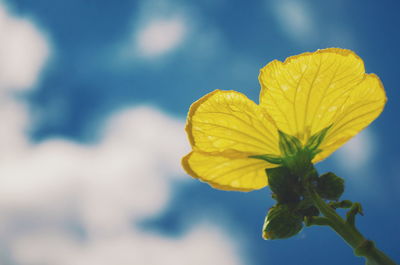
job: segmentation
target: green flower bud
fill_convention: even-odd
[[[320,176],[317,181],[317,191],[320,196],[325,199],[332,200],[338,200],[344,191],[344,180],[333,173],[331,171]]]
[[[299,233],[303,226],[303,217],[293,211],[286,205],[277,204],[269,210],[268,214],[265,220],[263,228],[263,238],[267,240],[276,239],[282,239],[291,237]]]
[[[298,178],[292,175],[289,169],[285,167],[277,167],[275,168],[266,169],[268,179],[268,183],[270,188],[274,194],[273,197],[275,199],[280,203],[296,202],[300,200],[300,193],[301,187]]]

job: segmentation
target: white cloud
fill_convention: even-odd
[[[203,223],[194,224],[185,235],[175,238],[170,238],[142,230],[135,223],[160,213],[169,203],[173,178],[184,175],[179,160],[188,150],[183,121],[170,117],[151,107],[146,106],[123,110],[110,117],[103,128],[103,135],[98,143],[90,145],[80,144],[61,139],[46,140],[39,144],[30,143],[25,133],[30,126],[29,114],[25,105],[3,92],[0,96],[0,118],[4,125],[0,131],[0,231],[1,245],[11,252],[6,255],[19,265],[42,264],[62,265],[143,264],[151,265],[166,264],[182,265],[191,264],[207,264],[238,265],[240,261],[235,247],[217,224]],[[7,55],[0,65],[0,83],[10,88],[20,88],[34,85],[43,62],[36,57],[19,55],[20,50],[0,45]],[[34,25],[24,19],[23,26],[15,21],[22,21],[3,12],[0,17],[12,22],[7,29],[7,36],[18,35],[18,40],[29,41],[33,35],[39,32]],[[8,64],[6,60],[20,64],[23,69],[10,68],[5,71],[3,66]],[[36,41],[46,39],[39,35],[35,35]],[[42,43],[42,47],[49,47]]]
[[[62,265],[79,264],[162,264],[240,264],[234,248],[223,233],[212,224],[195,224],[190,232],[181,238],[165,238],[158,235],[144,232],[131,224],[144,218],[154,216],[167,206],[170,194],[171,177],[183,174],[179,161],[182,155],[188,151],[182,122],[169,117],[149,107],[139,107],[119,112],[108,121],[101,142],[95,145],[87,146],[61,140],[50,140],[38,145],[29,145],[21,150],[9,150],[9,155],[13,158],[0,160],[0,173],[2,177],[0,189],[0,234],[5,238],[9,237],[9,243],[18,264],[58,264]],[[78,239],[67,225],[72,219],[79,223],[86,235],[86,240]],[[29,228],[22,232],[9,233],[19,228],[15,225],[25,220],[34,221]]]
[[[343,146],[335,153],[335,157],[341,167],[351,173],[357,173],[362,172],[369,168],[374,157],[374,153],[376,152],[375,147],[374,137],[372,132],[370,129],[366,129],[357,135],[348,142]]]
[[[377,140],[374,133],[371,128],[367,128],[353,138],[334,153],[333,157],[344,175],[340,177],[345,178],[347,190],[348,190],[352,193],[356,193],[358,197],[362,198],[362,201],[375,202],[380,202],[386,199],[381,181],[381,177],[378,173],[377,164],[374,162],[379,154],[378,146],[376,142]]]
[[[156,0],[150,0],[141,2],[133,18],[131,30],[129,34],[121,44],[119,48],[120,60],[124,61],[138,59],[150,60],[159,59],[175,51],[181,47],[188,38],[190,31],[188,16],[182,5],[178,6],[174,1]]]
[[[334,1],[317,2],[306,0],[273,0],[267,1],[268,15],[272,14],[281,30],[286,36],[297,44],[306,47],[318,45],[320,47],[340,47],[356,49],[356,35],[348,24],[344,24],[336,18],[343,16],[343,5],[339,5]]]
[[[105,239],[93,241],[95,244],[88,244],[84,242],[77,242],[69,238],[64,234],[44,234],[38,233],[17,242],[14,254],[18,257],[21,264],[34,265],[32,264],[86,265],[90,264],[101,265],[117,264],[126,265],[136,264],[157,265],[185,265],[190,264],[194,265],[217,264],[237,265],[241,264],[234,252],[235,250],[228,245],[225,238],[217,228],[207,225],[201,225],[181,238],[175,239],[162,238],[156,235],[142,234],[122,234],[117,237],[110,237]]]
[[[7,11],[4,7],[0,5],[0,89],[25,89],[33,86],[36,82],[50,52],[50,45],[44,36],[33,23],[26,19],[13,17]]]
[[[230,44],[225,43],[223,36],[215,25],[211,22],[207,20],[203,13],[199,11],[197,6],[190,3],[172,0],[147,0],[140,2],[131,22],[131,27],[125,36],[111,47],[110,51],[104,55],[108,62],[109,71],[123,71],[127,69],[131,71],[133,66],[143,67],[145,65],[159,70],[169,62],[176,54],[183,55],[184,60],[190,61],[192,68],[206,67],[207,63],[212,63],[222,57],[234,58],[230,49]],[[212,5],[218,5],[217,1],[213,1]]]
[[[275,0],[271,2],[272,6],[273,13],[282,29],[288,36],[301,43],[307,43],[313,40],[314,36],[316,32],[314,19],[313,18],[312,13],[309,7],[304,1],[290,0]]]
[[[154,57],[162,55],[171,51],[179,47],[183,43],[185,36],[187,30],[185,21],[180,17],[176,17],[168,19],[155,19],[150,21],[142,28],[136,33],[136,46],[137,52],[139,56],[150,57]]]

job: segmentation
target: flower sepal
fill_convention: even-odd
[[[322,151],[319,148],[327,133],[332,126],[332,125],[329,126],[321,130],[310,137],[305,145],[305,148],[310,151],[313,155],[312,156],[314,159],[315,155],[316,155]]]
[[[287,157],[294,156],[300,151],[302,150],[302,144],[298,138],[294,136],[287,134],[280,130],[278,130],[279,138],[279,147],[283,157]]]
[[[276,155],[266,154],[264,155],[257,155],[249,156],[249,158],[252,158],[264,160],[272,164],[282,165],[283,161],[282,157]]]
[[[304,146],[298,138],[294,136],[287,134],[280,130],[278,130],[279,136],[279,146],[281,154],[282,165],[289,168],[293,174],[298,175],[304,176],[309,172],[312,167],[312,161],[317,154],[321,152],[319,148],[331,126],[331,125],[313,135],[309,138]]]
[[[281,154],[282,165],[290,170],[293,175],[303,176],[310,170],[310,166],[312,166],[311,162],[315,154],[310,150],[302,145],[301,141],[296,137],[285,133],[279,130],[279,146]]]

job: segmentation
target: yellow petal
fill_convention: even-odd
[[[323,151],[314,159],[314,162],[320,161],[329,155],[356,134],[369,125],[372,121],[376,119],[383,110],[386,100],[385,92],[382,84],[378,77],[374,74],[365,75],[365,79],[357,86],[352,89],[351,93],[347,95],[345,100],[336,112],[332,119],[334,121],[325,138],[320,147]]]
[[[337,112],[346,101],[351,92],[365,77],[365,73],[363,61],[354,53],[349,50],[330,48],[331,49],[319,50],[313,53],[306,53],[290,57],[283,63],[276,60],[270,63],[261,70],[259,78],[262,87],[260,97],[260,104],[265,107],[270,115],[275,121],[278,128],[286,133],[298,137],[304,144],[310,136],[329,126],[333,123]]]
[[[193,149],[215,154],[231,156],[237,153],[249,155],[266,154],[279,154],[277,129],[265,111],[252,101],[242,94],[234,91],[226,91],[217,90],[205,96],[193,104],[190,109],[187,122],[186,129],[189,138]]]
[[[238,157],[230,157],[214,155],[193,151],[182,159],[182,164],[187,173],[192,176],[210,184],[212,187],[224,190],[249,191],[264,188],[267,184],[267,177],[265,171],[265,167],[271,167],[271,165],[262,160],[247,158],[246,156]]]

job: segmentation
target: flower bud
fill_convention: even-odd
[[[314,206],[310,206],[310,207],[304,209],[300,209],[299,212],[304,216],[318,216],[320,213],[318,209]]]
[[[277,167],[275,168],[266,169],[268,179],[268,183],[270,188],[274,194],[273,196],[279,203],[283,203],[296,202],[300,200],[299,190],[301,187],[298,178],[292,175],[289,169],[285,167]]]
[[[320,176],[317,181],[317,191],[320,196],[325,199],[332,200],[338,200],[344,191],[344,180],[333,173],[331,171]]]
[[[282,239],[291,237],[299,233],[303,226],[303,217],[293,211],[286,205],[277,204],[269,210],[268,214],[265,220],[263,228],[263,239]]]

